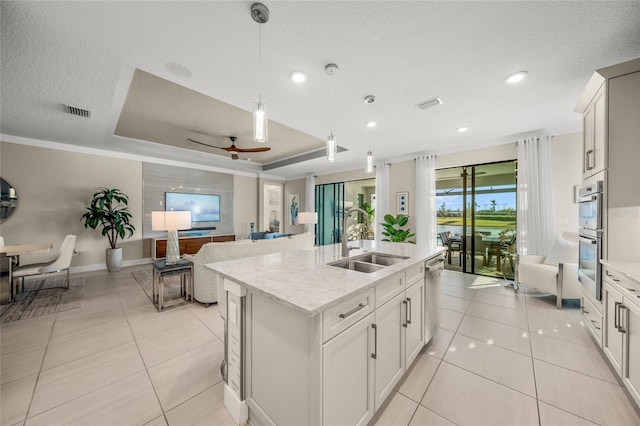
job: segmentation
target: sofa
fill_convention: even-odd
[[[562,299],[579,299],[581,295],[581,285],[578,279],[578,238],[577,233],[565,232],[556,238],[547,255],[517,255],[516,260],[516,275],[515,279],[519,284],[534,288],[550,294],[556,295],[556,307],[562,309]]]
[[[250,240],[252,239],[223,242],[208,243],[203,245],[195,255],[184,255],[183,259],[193,262],[194,298],[199,302],[207,305],[218,302],[218,276],[212,271],[204,266],[207,264],[248,257],[300,249],[314,248],[315,236],[310,233],[304,233],[279,238]]]

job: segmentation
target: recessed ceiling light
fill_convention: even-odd
[[[372,128],[376,126],[378,124],[375,121],[371,120],[372,121],[368,121],[366,124],[367,127]]]
[[[513,84],[517,83],[521,81],[527,76],[528,72],[526,71],[520,71],[512,74],[508,76],[505,80],[507,83]]]
[[[457,128],[457,131],[461,133],[467,132],[469,130],[468,127],[464,126],[462,126]]]
[[[294,72],[293,74],[292,72],[291,79],[296,83],[301,83],[307,80],[307,75],[302,72]]]
[[[191,78],[192,76],[192,72],[186,67],[178,63],[169,62],[171,63],[165,63],[165,69],[172,74],[178,77],[185,78]]]

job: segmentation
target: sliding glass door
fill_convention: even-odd
[[[484,275],[513,277],[513,267],[515,249],[516,201],[516,161],[503,162],[442,169],[436,171],[436,193],[438,232],[442,243],[447,246],[448,252],[446,268]]]
[[[374,215],[375,211],[375,179],[364,179],[355,181],[325,184],[317,185],[315,189],[316,193],[316,209],[318,213],[317,238],[317,245],[323,245],[332,244],[341,242],[344,216],[351,207],[358,207],[367,212],[372,226],[375,225]],[[350,215],[347,222],[347,236],[349,240],[373,238],[373,232],[366,228],[366,219],[362,213]]]

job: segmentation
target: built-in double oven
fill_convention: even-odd
[[[602,256],[603,218],[603,181],[598,181],[592,184],[584,186],[579,189],[579,263],[578,278],[584,288],[597,300],[601,300],[602,290],[602,269],[599,261]]]

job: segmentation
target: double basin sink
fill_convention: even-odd
[[[401,261],[408,259],[408,256],[402,256],[383,253],[371,252],[328,263],[328,265],[340,268],[366,273],[371,273],[377,271]]]

